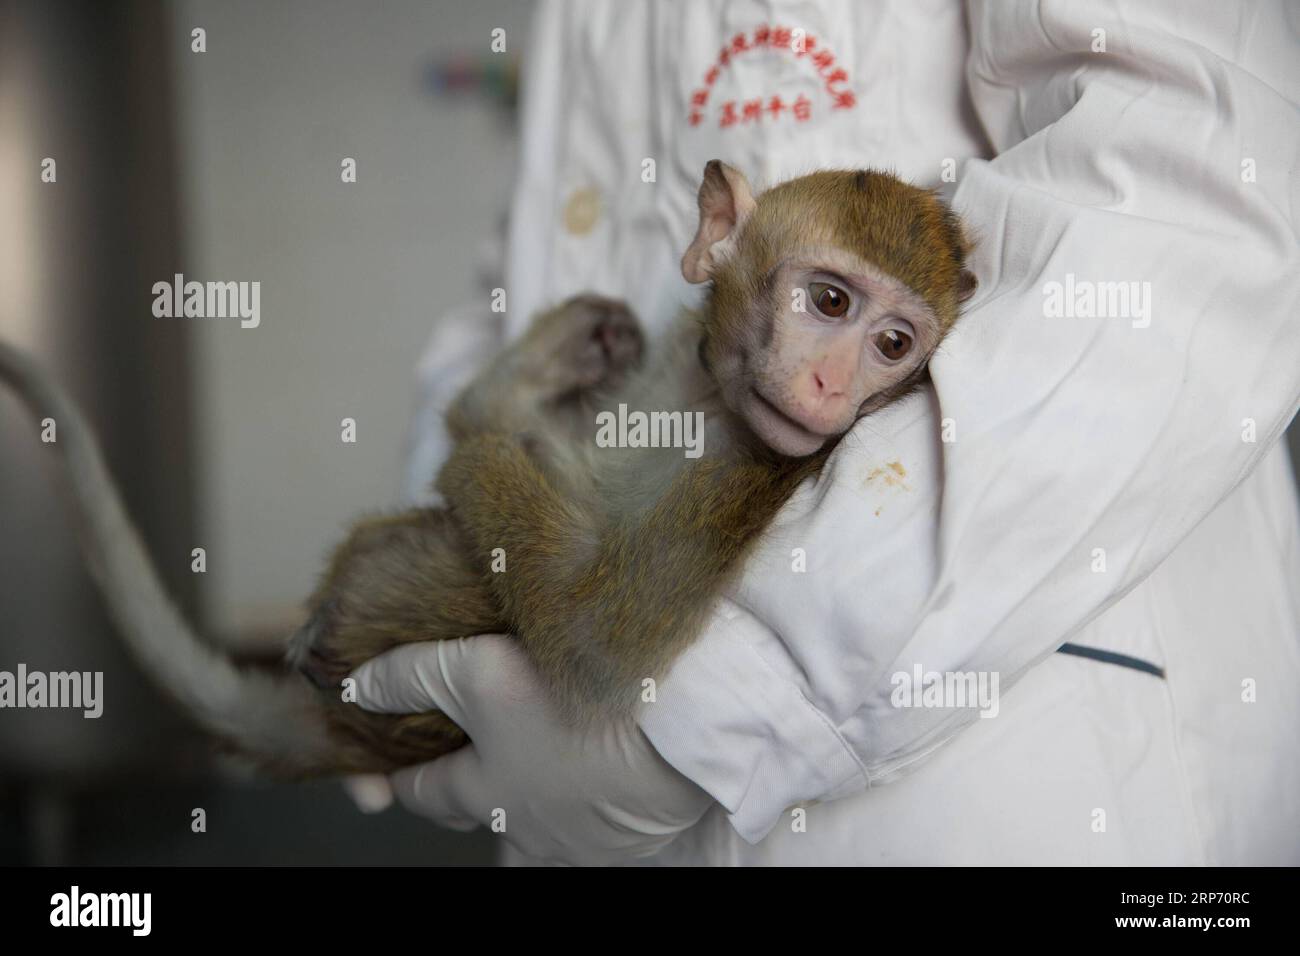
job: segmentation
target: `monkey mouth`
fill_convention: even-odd
[[[780,453],[796,457],[811,454],[820,449],[833,434],[826,434],[812,429],[781,409],[777,404],[766,397],[756,388],[751,386],[753,414],[746,416],[754,430],[767,445]]]

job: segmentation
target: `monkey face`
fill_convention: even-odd
[[[964,264],[968,245],[957,218],[934,193],[907,184],[889,174],[870,171],[825,171],[783,183],[755,198],[742,173],[715,160],[707,165],[698,198],[700,217],[698,230],[681,263],[687,281],[712,283],[703,356],[726,402],[767,446],[783,455],[800,457],[812,454],[849,429],[857,418],[896,399],[923,379],[927,360],[977,284]]]
[[[929,306],[902,283],[851,253],[830,246],[802,250],[776,267],[757,288],[742,320],[729,324],[735,334],[714,337],[712,367],[725,401],[770,449],[794,458],[812,454],[850,428],[858,418],[911,387],[923,375],[926,361],[941,337],[940,325]]]

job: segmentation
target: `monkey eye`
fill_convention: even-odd
[[[877,348],[886,359],[892,362],[899,361],[909,353],[913,344],[913,338],[905,332],[894,329],[889,329],[879,333],[873,338]]]
[[[816,306],[821,313],[829,317],[835,318],[843,316],[849,310],[850,300],[849,295],[843,290],[835,286],[825,283],[812,283],[807,287]]]

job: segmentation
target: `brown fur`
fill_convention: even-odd
[[[932,308],[946,331],[957,320],[969,244],[955,215],[934,192],[910,185],[886,173],[874,171],[821,171],[778,185],[763,193],[744,230],[743,253],[727,277],[730,282],[758,283],[774,269],[791,235],[799,235],[802,242],[841,246],[870,261],[917,292]]]

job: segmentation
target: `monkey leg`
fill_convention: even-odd
[[[495,601],[481,573],[469,563],[469,552],[448,512],[438,509],[418,509],[359,523],[332,555],[329,565],[309,603],[310,619],[290,641],[289,662],[322,688],[337,689],[342,679],[365,661],[400,644],[465,637],[504,629]]]
[[[291,639],[288,662],[317,686],[332,746],[328,756],[307,770],[307,775],[385,772],[436,758],[465,744],[467,736],[450,718],[440,712],[396,715],[367,712],[343,695],[340,681],[368,659],[404,643],[468,637],[480,633],[505,630],[483,575],[472,569],[466,547],[446,510],[417,509],[358,523],[334,552],[310,603],[310,619]]]

